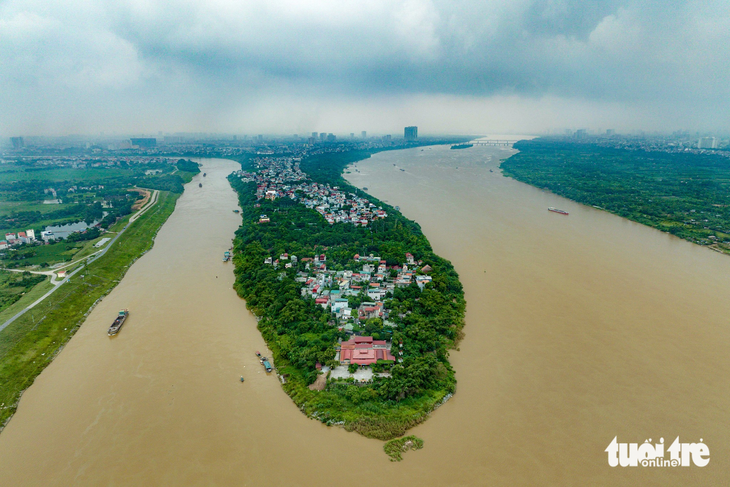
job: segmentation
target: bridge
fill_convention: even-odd
[[[475,145],[488,146],[510,146],[519,140],[503,140],[495,139],[493,140],[476,140],[468,143]]]

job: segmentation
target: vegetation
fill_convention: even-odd
[[[14,322],[0,333],[0,425],[4,425],[14,412],[21,394],[33,381],[74,334],[96,302],[111,291],[125,274],[131,263],[149,249],[158,230],[172,212],[179,195],[165,192],[159,194],[158,203],[131,225],[104,256],[90,264],[73,279],[65,284],[55,293]],[[126,222],[118,222],[116,229]]]
[[[626,218],[725,253],[730,253],[730,159],[716,155],[685,154],[623,150],[547,139],[537,139],[514,144],[520,152],[503,162],[501,166],[505,175],[584,204],[596,206]]]
[[[20,299],[24,294],[28,292],[34,287],[47,279],[45,275],[35,275],[28,272],[18,273],[4,272],[0,272],[0,312],[6,309]]]
[[[137,187],[182,193],[184,184],[190,181],[194,175],[200,172],[199,164],[180,158],[174,165],[160,160],[134,164],[123,162],[114,167],[84,168],[73,168],[43,165],[37,161],[18,161],[14,164],[5,164],[6,168],[0,172],[0,235],[35,229],[37,234],[46,227],[84,221],[88,223],[103,220],[105,228],[118,218],[130,213],[132,204],[142,196],[130,188]],[[60,200],[61,204],[42,204],[49,200]]]
[[[412,435],[401,438],[390,440],[384,444],[384,450],[387,455],[391,457],[391,461],[402,461],[402,453],[409,450],[418,450],[423,448],[424,440]]]
[[[232,175],[229,180],[239,196],[243,220],[235,239],[236,291],[246,300],[248,308],[260,318],[258,326],[274,357],[279,373],[287,375],[287,383],[282,386],[304,413],[327,424],[336,424],[369,437],[386,440],[403,435],[407,429],[423,421],[433,409],[455,391],[456,381],[447,353],[461,337],[465,305],[462,287],[452,265],[435,254],[419,226],[390,207],[349,185],[340,176],[346,164],[368,157],[369,153],[350,152],[325,154],[303,160],[300,167],[313,179],[368,198],[372,202],[387,209],[389,217],[372,222],[368,227],[357,227],[347,223],[328,224],[319,213],[289,199],[256,200],[254,183],[245,183]],[[333,325],[333,315],[301,295],[296,273],[305,269],[303,259],[325,252],[328,268],[337,270],[361,268],[353,259],[354,254],[377,255],[389,265],[403,264],[407,251],[431,267],[432,282],[422,292],[416,284],[395,290],[385,301],[395,326],[384,329],[381,319],[362,325],[392,338],[397,352],[402,351],[403,362],[378,364],[380,370],[390,370],[390,377],[375,377],[371,383],[355,383],[353,379],[329,381],[324,391],[310,391],[307,386],[316,380],[316,363],[334,365],[335,346],[346,334]],[[265,258],[286,253],[298,256],[299,263],[285,270],[264,264]],[[270,223],[257,224],[261,213],[269,215]]]

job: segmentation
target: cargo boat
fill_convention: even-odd
[[[564,215],[568,215],[570,214],[566,211],[552,207],[549,207],[548,210],[549,211],[558,213]]]
[[[125,310],[120,310],[118,316],[110,327],[108,331],[108,336],[113,336],[117,334],[127,318],[129,314],[128,309],[123,309]]]
[[[466,143],[462,144],[452,145],[450,149],[455,150],[461,149],[465,149],[473,147],[473,144]]]

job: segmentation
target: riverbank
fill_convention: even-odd
[[[505,175],[585,205],[614,214],[730,256],[730,160],[718,155],[653,152],[610,148],[546,138],[519,142],[514,145],[520,152],[505,160],[500,167]]]
[[[179,194],[161,192],[155,205],[151,207],[138,218],[113,245],[107,253],[90,263],[59,290],[10,325],[0,333],[0,402],[0,425],[4,426],[15,412],[22,393],[64,347],[78,329],[95,304],[115,287],[133,262],[151,248],[157,232],[173,211]],[[116,226],[128,224],[126,218]]]
[[[368,437],[385,440],[403,435],[408,429],[424,421],[434,409],[455,391],[456,379],[447,356],[461,336],[465,304],[458,276],[449,262],[435,254],[420,227],[393,208],[350,185],[340,176],[347,165],[371,156],[366,152],[321,154],[301,161],[301,170],[284,157],[248,161],[261,171],[228,178],[239,196],[243,220],[235,241],[236,289],[251,311],[262,318],[257,325],[273,354],[279,372],[288,376],[283,388],[305,414],[328,425],[339,425]],[[378,361],[378,369],[387,373],[357,384],[351,379],[329,380],[324,391],[312,391],[307,387],[318,378],[318,365],[338,366],[338,342],[345,341],[353,334],[389,344],[396,359]],[[280,193],[277,181],[302,181],[293,195],[301,194],[302,203],[282,196],[256,197],[264,185],[268,196]],[[317,199],[326,192],[328,201],[341,200],[341,205],[331,203],[325,213]],[[288,254],[297,257],[278,270],[279,258],[289,260]],[[322,282],[310,290],[302,288],[304,282]],[[342,296],[336,306],[347,306],[335,314],[335,296]]]

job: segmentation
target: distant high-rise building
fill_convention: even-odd
[[[587,133],[586,129],[580,129],[575,131],[575,138],[578,139],[582,139],[586,138],[587,134]]]
[[[364,139],[367,138],[367,133],[366,131],[362,131],[361,133],[361,137]]]
[[[259,134],[257,137],[257,141],[260,143],[263,142],[263,135]]]
[[[12,137],[10,138],[14,149],[19,149],[24,147],[24,141],[23,137]]]
[[[416,140],[417,138],[417,134],[418,130],[417,126],[409,126],[404,128],[404,136],[405,140],[409,141]]]
[[[327,134],[325,133],[320,133],[320,141],[323,142],[326,140]]]
[[[151,148],[156,147],[157,143],[157,138],[131,138],[130,141],[132,146],[136,146],[140,148]]]
[[[611,129],[607,129],[606,131],[606,135],[608,136],[612,136],[615,135],[615,130]]]
[[[716,149],[718,145],[717,143],[717,139],[714,137],[700,137],[698,141],[698,148],[701,149]]]
[[[329,142],[335,142],[336,140],[336,136],[334,134],[330,133],[329,133],[326,140]]]
[[[318,132],[312,132],[311,136],[316,139],[318,136]]]
[[[355,133],[350,133],[350,138],[353,139],[355,138]]]

